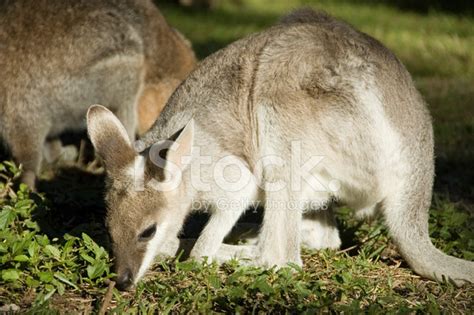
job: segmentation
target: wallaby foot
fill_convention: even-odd
[[[36,176],[38,173],[40,168],[42,157],[42,149],[44,142],[44,137],[39,133],[29,129],[28,126],[24,126],[18,125],[15,131],[15,137],[10,137],[10,139],[14,139],[16,140],[9,145],[11,153],[16,162],[22,165],[23,171],[21,178],[21,181],[29,186],[31,190],[35,191],[36,187]],[[32,134],[37,137],[32,138]]]
[[[257,252],[257,247],[254,245],[237,245],[221,244],[218,250],[213,257],[213,261],[215,261],[220,264],[228,261],[234,259],[240,260],[243,264],[248,265],[255,265],[256,254]]]
[[[211,260],[220,264],[233,259],[252,260],[255,258],[256,246],[248,245],[238,245],[220,244],[219,248],[213,256]],[[174,257],[182,253],[183,251],[184,257],[187,257],[196,243],[197,239],[180,239],[176,237],[168,239],[160,249],[157,256],[166,257]],[[205,260],[205,257],[193,257],[198,260]]]
[[[336,225],[331,208],[326,210],[320,210],[308,212],[303,216],[302,229],[302,245],[311,249],[319,250],[322,249],[337,249],[341,246],[341,241],[339,236],[339,232]]]
[[[76,161],[79,155],[79,151],[75,145],[71,144],[72,145],[63,146],[61,141],[58,139],[53,139],[55,140],[46,141],[44,147],[43,153],[44,159],[47,163],[53,163],[59,161]]]
[[[60,159],[61,155],[63,149],[61,140],[57,139],[51,139],[53,140],[49,140],[45,141],[43,149],[43,153],[44,159],[46,162],[51,163],[55,162]]]
[[[34,171],[28,170],[24,170],[26,171],[23,171],[20,181],[25,184],[29,187],[31,191],[36,191],[36,175]]]

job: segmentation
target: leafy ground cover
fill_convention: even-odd
[[[438,248],[457,257],[474,260],[474,167],[474,52],[474,21],[472,17],[435,12],[420,14],[368,1],[289,1],[248,0],[223,2],[213,11],[188,10],[165,4],[159,5],[167,19],[191,40],[198,54],[202,58],[234,40],[272,24],[284,13],[295,7],[307,5],[323,9],[379,39],[396,53],[412,73],[433,114],[436,140],[437,172],[433,202],[430,214],[430,230],[433,241]],[[338,222],[343,236],[343,248],[339,251],[304,252],[304,268],[292,266],[278,271],[244,267],[232,262],[221,267],[171,259],[160,261],[133,292],[124,293],[114,290],[108,309],[117,313],[186,312],[301,312],[305,311],[390,313],[427,312],[471,313],[474,309],[474,285],[459,288],[422,279],[413,273],[399,256],[380,221],[360,222],[351,217],[349,209],[341,208],[338,212]],[[31,193],[25,186],[16,187],[13,182],[21,170],[10,162],[0,163],[0,310],[6,310],[8,305],[23,312],[38,313],[58,313],[99,312],[109,280],[113,275],[103,223],[103,178],[95,162],[79,162],[71,164],[52,165],[45,173],[39,187],[42,194]]]

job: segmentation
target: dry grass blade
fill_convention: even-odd
[[[102,304],[98,313],[100,315],[104,315],[106,312],[108,308],[112,298],[113,290],[115,285],[115,281],[110,281],[109,284],[108,288],[104,297]]]

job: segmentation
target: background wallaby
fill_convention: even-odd
[[[16,161],[24,165],[23,181],[33,187],[41,159],[41,152],[45,141],[52,139],[65,130],[75,130],[85,128],[84,115],[91,104],[99,102],[113,110],[125,126],[129,136],[134,137],[137,126],[136,104],[141,92],[144,91],[140,107],[140,132],[144,131],[151,125],[149,115],[154,120],[172,91],[196,65],[194,54],[188,42],[176,31],[169,26],[151,0],[111,0],[97,1],[75,0],[16,0],[18,1],[0,1],[0,134]],[[148,100],[154,98],[153,107]]]
[[[381,212],[402,255],[417,273],[431,279],[450,279],[458,284],[474,281],[474,263],[446,255],[432,245],[428,231],[428,211],[431,200],[434,173],[432,124],[430,116],[406,69],[392,53],[376,40],[324,14],[305,9],[290,14],[274,27],[236,42],[206,58],[173,94],[152,129],[144,135],[136,147],[147,148],[140,155],[135,152],[120,123],[111,112],[100,106],[92,106],[88,113],[88,131],[93,144],[105,163],[109,183],[107,197],[109,230],[114,244],[119,286],[125,288],[138,281],[152,262],[154,256],[174,241],[186,217],[197,202],[210,208],[212,215],[190,254],[195,257],[227,258],[220,251],[221,242],[239,217],[253,201],[262,201],[265,211],[258,243],[254,246],[235,246],[235,254],[251,258],[253,263],[269,266],[292,262],[301,264],[300,245],[307,238],[317,238],[309,245],[315,248],[340,246],[339,236],[330,211],[317,211],[333,199],[346,204],[362,215]],[[307,171],[305,179],[293,185],[293,163],[311,161],[320,161]],[[245,169],[255,180],[236,187]],[[176,188],[169,186],[174,176],[183,177]],[[226,180],[217,180],[215,171],[222,168]],[[176,140],[166,151],[161,140]],[[224,161],[240,167],[222,167]],[[222,200],[238,201],[223,206]],[[314,211],[303,219],[303,211]],[[191,156],[190,163],[185,165],[185,156]],[[203,154],[210,158],[201,164]],[[278,190],[273,184],[283,184]]]

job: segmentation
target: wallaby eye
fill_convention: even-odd
[[[156,224],[157,223],[153,224],[144,230],[139,236],[139,241],[147,241],[155,235],[156,231]]]

